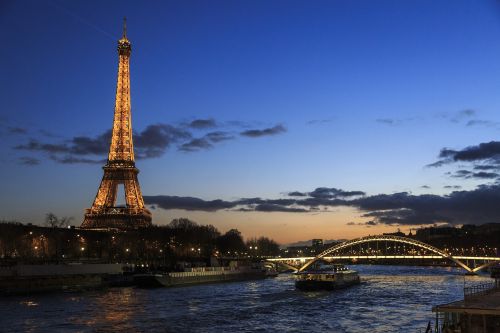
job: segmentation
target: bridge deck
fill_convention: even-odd
[[[324,259],[441,259],[444,257],[437,255],[353,255],[349,256],[325,256]],[[453,258],[461,260],[483,260],[500,261],[500,257],[485,257],[463,256],[452,256]],[[316,257],[289,257],[287,258],[272,258],[266,259],[272,261],[286,261],[301,260],[301,261],[314,259]]]

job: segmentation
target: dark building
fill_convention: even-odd
[[[319,248],[323,246],[323,240],[321,239],[312,239],[312,247],[315,248]]]

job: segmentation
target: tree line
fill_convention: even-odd
[[[46,217],[43,227],[35,225],[3,221],[0,225],[0,258],[7,259],[30,261],[93,260],[112,262],[130,262],[161,265],[173,268],[178,261],[207,261],[211,258],[227,259],[232,258],[248,258],[279,255],[279,245],[274,241],[265,237],[249,239],[245,242],[240,232],[234,228],[222,234],[214,225],[202,225],[185,218],[174,219],[167,225],[158,225],[142,229],[121,231],[117,230],[102,231],[81,229],[69,226],[70,218],[63,217],[59,218],[50,212]]]

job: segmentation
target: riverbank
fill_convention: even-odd
[[[121,281],[127,266],[122,264],[99,264],[77,263],[65,263],[63,264],[54,264],[36,265],[18,264],[0,267],[0,294],[5,295],[27,294],[60,291],[77,291],[101,288],[109,284],[114,278]]]
[[[36,265],[18,264],[0,267],[0,295],[16,295],[63,291],[80,291],[110,287],[126,287],[130,286],[149,287],[170,287],[188,285],[262,279],[268,275],[268,269],[261,264],[255,263],[251,266],[211,267],[186,268],[184,272],[166,272],[150,271],[146,268],[125,264],[112,264],[64,263],[54,264]]]

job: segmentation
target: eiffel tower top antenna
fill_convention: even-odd
[[[126,22],[127,24],[126,20],[127,21],[126,17],[124,17],[123,22],[123,36],[121,36],[125,39],[127,39],[127,27]]]

